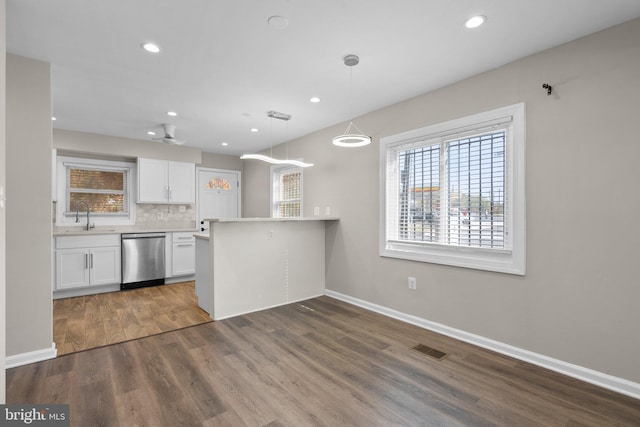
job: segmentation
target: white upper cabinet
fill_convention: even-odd
[[[152,159],[138,158],[138,203],[181,204],[195,204],[195,164],[191,163],[160,160]]]

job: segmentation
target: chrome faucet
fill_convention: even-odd
[[[91,225],[90,222],[90,209],[87,202],[83,200],[80,200],[75,203],[76,207],[76,221],[74,222],[78,223],[79,221],[79,205],[82,204],[85,206],[87,219],[86,230],[89,231],[90,229],[95,227],[95,224]]]

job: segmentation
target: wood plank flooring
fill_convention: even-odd
[[[7,403],[70,403],[71,426],[469,426],[640,426],[640,401],[507,357],[326,297],[320,297],[303,302],[60,357],[56,359],[7,370]],[[441,361],[413,349],[419,343],[447,354]]]
[[[193,281],[179,283],[78,297],[54,300],[53,307],[54,341],[60,355],[139,338],[211,321],[209,315],[198,306]]]

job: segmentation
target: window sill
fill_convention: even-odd
[[[380,256],[401,259],[459,267],[518,275],[525,275],[525,269],[524,256],[520,256],[517,251],[495,250],[482,250],[474,248],[448,246],[433,244],[425,245],[400,242],[392,242],[386,241],[380,249]]]

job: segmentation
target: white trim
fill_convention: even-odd
[[[279,211],[275,201],[276,189],[277,188],[279,193],[280,177],[283,173],[291,173],[300,172],[300,217],[304,217],[304,208],[303,204],[304,194],[304,168],[298,166],[286,165],[272,165],[270,168],[270,194],[271,218],[299,218],[297,217],[281,217],[276,215]],[[279,180],[274,179],[277,174]]]
[[[411,315],[333,291],[325,289],[325,295],[360,307],[407,323],[430,330],[455,339],[465,342],[551,370],[634,398],[640,399],[640,383],[634,382],[550,357],[477,335]]]
[[[519,103],[394,135],[387,136],[380,139],[379,164],[379,256],[387,257],[520,275],[526,274],[525,141],[526,137],[525,122],[525,103]],[[472,131],[478,131],[499,125],[506,125],[507,140],[506,165],[507,185],[505,197],[509,202],[510,220],[505,231],[509,234],[512,246],[511,250],[492,250],[462,247],[436,243],[418,244],[414,242],[394,241],[389,238],[387,228],[387,219],[389,215],[389,204],[393,205],[397,188],[389,188],[390,175],[398,172],[391,170],[389,157],[400,148],[428,145],[437,140],[443,143],[445,138],[455,135],[459,136]],[[439,184],[446,187],[445,182]]]
[[[56,175],[57,201],[55,205],[56,211],[55,225],[60,226],[78,227],[79,229],[86,226],[86,222],[75,223],[75,215],[69,215],[65,213],[66,209],[67,189],[67,165],[85,168],[90,168],[115,171],[124,171],[127,175],[127,190],[128,214],[108,215],[104,215],[93,213],[91,216],[91,222],[97,226],[126,225],[133,225],[136,223],[137,177],[137,164],[132,162],[105,160],[75,157],[58,156],[56,162]]]
[[[47,348],[30,352],[24,353],[19,354],[11,356],[7,356],[5,360],[7,369],[25,365],[46,360],[53,359],[57,356],[57,351],[55,343],[52,343],[51,348]]]

